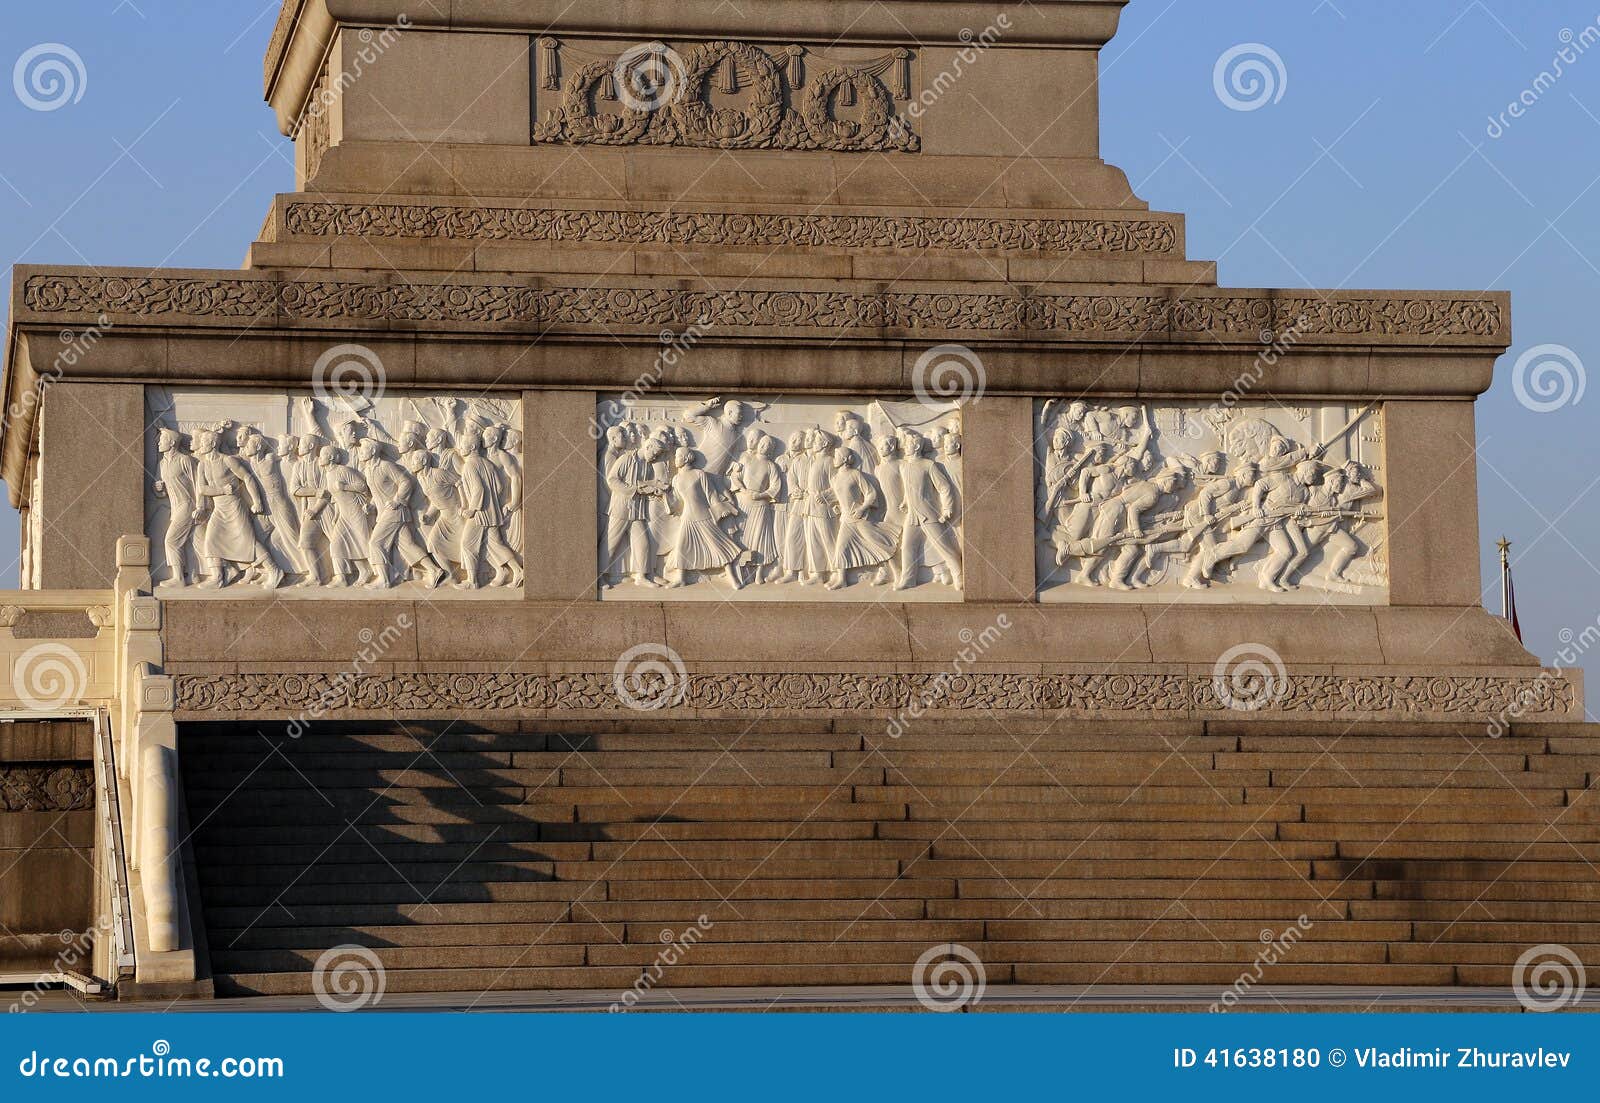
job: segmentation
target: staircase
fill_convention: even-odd
[[[917,958],[939,943],[959,943],[981,957],[989,985],[1181,984],[1232,987],[1242,976],[1260,985],[1509,986],[1518,956],[1535,944],[1562,942],[1592,969],[1600,965],[1600,802],[1589,791],[1600,771],[1600,728],[1518,729],[1513,738],[1489,739],[1481,727],[1386,725],[1309,734],[1283,725],[921,725],[896,741],[873,729],[766,720],[749,731],[727,724],[567,725],[557,732],[462,725],[326,724],[290,741],[280,725],[184,725],[180,737],[211,964],[219,995],[311,993],[316,961],[333,946],[370,946],[385,967],[387,992],[631,988],[648,969],[653,987],[909,985]],[[685,947],[655,974],[671,941]]]

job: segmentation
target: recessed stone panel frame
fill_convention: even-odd
[[[1560,689],[1523,720],[1573,716],[1574,675],[1548,674],[1480,604],[1473,409],[1506,342],[1504,296],[1352,295],[1366,328],[1346,333],[1340,312],[1316,318],[1290,354],[1271,359],[1252,320],[1282,308],[1274,292],[1189,292],[1204,311],[1168,306],[1159,331],[1065,330],[1044,340],[1025,332],[957,331],[984,362],[984,394],[963,409],[967,581],[961,602],[933,607],[877,602],[860,611],[759,602],[735,608],[658,601],[596,603],[595,527],[599,509],[592,417],[600,395],[629,389],[659,362],[662,325],[558,323],[420,311],[362,273],[346,273],[338,296],[251,273],[161,274],[21,269],[16,282],[6,402],[21,411],[5,438],[4,462],[15,495],[43,442],[71,462],[42,465],[38,498],[44,542],[89,549],[139,529],[142,464],[113,462],[143,441],[143,386],[302,387],[317,356],[356,333],[384,359],[392,388],[520,393],[526,431],[526,515],[564,523],[526,525],[527,584],[521,600],[474,602],[467,618],[450,602],[297,603],[290,618],[278,602],[187,600],[167,618],[170,653],[185,701],[221,700],[213,682],[202,699],[187,678],[275,678],[347,671],[361,630],[377,631],[403,611],[412,624],[331,714],[361,715],[364,701],[419,717],[441,712],[432,690],[400,695],[401,679],[457,676],[490,688],[491,709],[532,716],[578,708],[585,694],[547,696],[530,677],[603,678],[626,649],[643,642],[667,645],[709,688],[683,707],[718,715],[739,671],[776,679],[758,699],[809,715],[854,714],[853,697],[803,689],[807,677],[881,676],[885,703],[949,669],[964,643],[1007,616],[1013,627],[969,669],[972,674],[1108,678],[1088,716],[1159,716],[1131,676],[1165,673],[1203,679],[1223,641],[1267,643],[1299,682],[1297,715],[1347,716],[1400,693],[1416,717],[1492,714],[1527,688]],[[1041,399],[1081,395],[1098,402],[1210,401],[1249,377],[1251,401],[1381,403],[1391,541],[1388,601],[1346,608],[1185,608],[1162,604],[1052,606],[1038,602],[1033,561],[1033,412]],[[678,395],[910,395],[918,359],[933,344],[916,331],[802,324],[750,315],[714,332],[659,380]],[[111,560],[58,552],[45,556],[43,586],[106,586]],[[57,364],[61,329],[91,325],[102,315],[110,322],[93,348],[71,365]],[[1120,303],[1115,290],[1059,286],[1051,293]],[[1048,682],[1041,690],[1072,706],[1079,683]],[[1239,316],[1211,309],[1218,299],[1255,304]],[[73,508],[85,493],[103,497],[102,509]]]

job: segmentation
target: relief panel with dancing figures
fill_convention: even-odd
[[[596,417],[601,509],[598,542],[601,598],[615,600],[844,600],[947,601],[962,599],[962,452],[960,408],[913,401],[741,400],[719,397],[699,399],[601,399]]]

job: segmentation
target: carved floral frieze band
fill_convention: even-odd
[[[1309,405],[1172,403],[1104,405],[1062,400],[1039,403],[1036,410],[1038,563],[1041,599],[1102,602],[1108,600],[1382,604],[1388,595],[1381,410],[1377,404],[1322,403]]]
[[[895,330],[997,334],[1139,338],[1194,335],[1258,341],[1293,328],[1301,343],[1375,336],[1428,343],[1455,337],[1498,343],[1507,337],[1507,318],[1501,302],[1492,299],[1359,297],[1347,293],[1325,297],[1230,293],[1173,297],[1156,294],[1046,294],[1021,290],[869,293],[840,290],[686,290],[668,287],[531,286],[526,284],[404,283],[71,275],[29,277],[22,293],[25,310],[39,314],[128,315],[167,318],[219,318],[242,322],[278,319],[283,322],[396,321],[486,325],[516,324],[607,331],[614,327],[705,326],[835,332]]]
[[[85,766],[0,766],[0,812],[35,812],[80,811],[93,808],[95,795],[92,768]]]
[[[149,388],[146,515],[154,571],[162,597],[219,590],[265,593],[284,587],[328,595],[404,589],[503,592],[523,586],[520,401],[482,397],[354,395],[336,390],[310,394]]]
[[[1172,256],[1178,252],[1177,224],[1167,219],[1110,217],[1056,218],[932,217],[915,215],[827,214],[781,214],[710,211],[647,211],[352,203],[319,201],[288,203],[284,216],[287,233],[303,237],[345,236],[483,241],[524,241],[650,245],[918,249]]]
[[[955,600],[962,592],[961,514],[963,501],[961,414],[957,405],[912,402],[723,399],[681,400],[607,398],[598,401],[600,511],[598,541],[601,597],[660,600],[664,589],[675,599],[824,600]]]
[[[962,714],[1050,710],[1088,715],[1239,718],[1220,695],[1213,674],[967,674],[931,673],[690,673],[678,709],[736,712],[811,711],[890,714],[919,702],[932,702],[928,712]],[[628,711],[619,696],[613,668],[593,672],[554,674],[480,673],[364,675],[334,674],[186,674],[177,676],[177,710],[190,715],[256,713],[331,715],[340,711],[455,715],[471,711],[517,712]],[[1507,717],[1555,719],[1570,716],[1576,707],[1577,687],[1565,677],[1295,674],[1290,673],[1272,709],[1250,714],[1255,720],[1276,715],[1329,718],[1377,715],[1490,719]]]
[[[899,47],[877,57],[854,60],[831,59],[797,44],[773,50],[744,42],[714,41],[677,49],[662,43],[646,43],[615,54],[591,54],[550,36],[538,40],[542,88],[560,92],[560,103],[533,127],[533,142],[584,145],[655,145],[726,149],[823,150],[842,152],[918,152],[921,143],[896,105],[910,98],[912,50]]]

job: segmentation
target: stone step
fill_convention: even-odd
[[[1512,794],[1514,799],[1501,802],[1477,799],[1477,790],[1469,800],[1453,795],[1449,804],[1433,799],[1408,803],[1390,803],[1394,798],[1392,792],[1383,794],[1384,803],[1364,803],[1358,800],[1326,801],[1308,798],[1305,793],[1296,793],[1292,799],[1301,802],[1304,820],[1309,823],[1328,824],[1330,831],[1337,832],[1349,824],[1372,823],[1389,825],[1444,823],[1490,825],[1496,830],[1503,824],[1537,824],[1547,829],[1551,820],[1559,813],[1562,824],[1600,824],[1600,802],[1592,809],[1581,807],[1556,811],[1558,804],[1524,802],[1521,794]]]
[[[1413,923],[1414,939],[1418,944],[1448,941],[1466,943],[1510,943],[1525,947],[1553,941],[1564,945],[1579,944],[1600,945],[1600,909],[1592,909],[1587,921],[1571,922],[1490,922],[1468,921],[1454,923],[1427,921]]]
[[[1371,899],[1374,893],[1371,881],[1316,882],[1292,876],[1279,879],[1225,879],[1206,877],[1202,882],[1192,875],[1185,877],[1125,879],[1055,879],[1020,882],[997,878],[966,877],[959,881],[959,896],[963,899],[1035,900],[1050,899],[1159,899],[1188,901],[1197,896],[1214,900],[1289,900],[1319,903],[1324,900]]]
[[[261,862],[244,865],[203,865],[198,872],[203,890],[215,887],[344,885],[349,887],[397,883],[415,887],[417,897],[425,898],[437,887],[450,882],[463,886],[478,883],[514,883],[571,880],[555,876],[556,863],[545,861],[469,862],[393,862],[369,851],[370,861],[363,864],[295,863],[278,865]]]
[[[1313,770],[1283,769],[1271,771],[1271,787],[1297,790],[1354,787],[1369,790],[1389,790],[1401,784],[1408,787],[1436,787],[1447,790],[1508,790],[1514,794],[1535,791],[1559,791],[1569,788],[1584,788],[1588,783],[1589,773],[1581,768],[1554,768],[1532,771],[1498,771],[1471,769],[1407,769],[1400,773],[1385,771],[1330,769]]]
[[[1501,881],[1562,882],[1595,879],[1595,865],[1587,861],[1535,860],[1488,860],[1369,859],[1353,860],[1334,859],[1313,863],[1317,879],[1363,878],[1387,882],[1405,881],[1416,882],[1481,879],[1491,877]]]
[[[1104,734],[1084,734],[1056,725],[1045,731],[1029,731],[1026,726],[1008,718],[1001,731],[936,731],[919,726],[898,739],[888,737],[882,730],[864,735],[857,750],[867,753],[880,753],[900,761],[899,755],[925,756],[921,761],[907,760],[903,764],[968,766],[985,762],[962,756],[1015,757],[1024,754],[1037,756],[1048,765],[1092,754],[1150,754],[1163,757],[1173,754],[1207,755],[1239,749],[1237,738],[1176,732],[1164,734],[1110,731]]]
[[[819,900],[737,901],[737,910],[712,898],[680,901],[607,901],[593,891],[575,902],[418,903],[385,904],[361,901],[297,906],[291,911],[273,905],[214,906],[208,900],[205,918],[214,930],[393,925],[398,923],[425,925],[542,924],[594,922],[609,925],[643,922],[650,924],[692,924],[703,914],[716,913],[719,917],[752,921],[790,921],[921,920],[926,907],[922,900],[879,899],[866,906],[859,899]]]
[[[1404,922],[1360,922],[1348,920],[1311,921],[1308,929],[1301,929],[1300,916],[1277,916],[1272,921],[1235,919],[1097,920],[990,919],[983,924],[983,937],[990,943],[1009,941],[1038,942],[1146,942],[1222,940],[1262,946],[1285,937],[1287,932],[1297,932],[1297,941],[1386,943],[1411,938],[1412,923]]]
[[[942,768],[926,767],[906,768],[890,765],[879,771],[887,775],[887,784],[925,789],[941,787],[977,789],[1024,786],[1057,788],[1065,786],[1112,786],[1132,788],[1144,785],[1193,789],[1196,795],[1210,792],[1213,786],[1224,788],[1248,785],[1268,786],[1272,780],[1269,771],[1238,771],[1219,773],[1208,768],[1174,764],[1151,768],[1060,768],[1035,766],[1031,759],[1025,759],[1007,768]]]
[[[1476,823],[1342,823],[1312,822],[1279,824],[1277,833],[1285,840],[1310,841],[1337,840],[1341,846],[1368,846],[1387,842],[1449,845],[1485,840],[1485,827]],[[1495,842],[1483,845],[1519,847],[1559,838],[1552,831],[1548,819],[1544,822],[1506,823],[1495,826],[1493,834]],[[1573,823],[1564,814],[1559,821],[1560,838],[1581,844],[1600,842],[1600,824]]]
[[[1407,861],[1524,862],[1535,863],[1572,860],[1600,864],[1600,839],[1589,841],[1553,841],[1559,838],[1553,831],[1545,835],[1549,842],[1506,842],[1464,841],[1448,842],[1386,841],[1339,842],[1337,858],[1352,861]],[[1282,843],[1277,845],[1309,845]]]
[[[344,866],[391,862],[398,866],[431,862],[467,862],[586,861],[593,857],[592,843],[518,842],[487,841],[476,843],[425,843],[403,842],[350,828],[340,831],[329,827],[327,844],[281,844],[265,839],[251,844],[221,845],[210,843],[194,847],[197,861],[201,866],[233,867],[254,863],[264,866]]]
[[[624,900],[586,901],[574,905],[574,912],[581,918],[611,924],[679,927],[696,922],[703,914],[718,922],[836,922],[842,924],[877,921],[902,922],[924,919],[929,903],[923,900],[880,897],[866,902],[856,899],[792,900],[748,900],[720,901],[707,892],[701,899],[663,900]]]
[[[570,902],[580,899],[606,899],[607,884],[545,881],[499,881],[473,884],[454,882],[423,886],[402,883],[344,884],[297,883],[248,885],[204,885],[203,898],[208,907],[255,908],[261,911],[286,909],[297,915],[305,905],[336,905],[384,904],[401,905],[465,903]]]
[[[277,927],[262,925],[241,928],[209,927],[209,939],[213,953],[258,950],[305,949],[320,951],[335,946],[352,944],[376,948],[495,945],[561,945],[582,946],[592,943],[613,942],[622,939],[626,929],[622,924],[609,925],[596,922],[553,922],[537,923],[468,923],[420,922],[409,924],[374,924],[351,926],[307,926]]]
[[[1122,920],[1151,922],[1168,919],[1261,921],[1262,925],[1280,931],[1294,924],[1301,914],[1315,921],[1339,922],[1353,903],[1342,899],[1330,901],[1306,896],[1299,900],[1259,899],[1218,899],[1186,895],[1179,898],[1181,886],[1164,894],[1133,898],[1126,895],[1067,899],[1037,897],[1024,897],[941,900],[927,900],[926,913],[930,919],[984,919],[1070,921]]]
[[[1487,725],[1468,725],[1455,729],[1442,729],[1436,734],[1413,736],[1380,736],[1353,734],[1338,734],[1328,737],[1242,732],[1239,737],[1237,750],[1242,753],[1327,752],[1341,757],[1348,754],[1465,754],[1472,750],[1488,754],[1537,755],[1547,753],[1547,739],[1541,735],[1494,738],[1487,735]]]
[[[618,999],[642,977],[640,968],[587,966],[563,968],[463,969],[415,969],[387,971],[384,990],[389,993],[524,991],[551,989],[581,989],[616,990]],[[910,970],[903,965],[807,965],[799,966],[679,966],[663,969],[655,988],[789,987],[794,988],[842,985],[908,985]],[[294,973],[220,974],[215,979],[218,996],[271,995],[310,995],[313,991],[312,972],[308,970]],[[999,966],[986,972],[989,985],[1011,983],[1010,968]]]
[[[1433,921],[1447,923],[1474,921],[1496,922],[1507,921],[1542,923],[1587,922],[1594,920],[1600,912],[1592,902],[1551,900],[1529,893],[1520,898],[1487,900],[1465,899],[1399,899],[1387,898],[1351,901],[1349,906],[1353,918],[1364,920],[1403,920],[1421,922]]]
[[[856,786],[856,800],[885,800],[927,807],[952,807],[959,810],[972,806],[986,809],[990,806],[1034,803],[1046,806],[1062,804],[1083,805],[1103,803],[1154,804],[1189,804],[1207,797],[1219,803],[1241,804],[1244,800],[1244,789],[1239,786],[1220,785],[1212,787],[1198,781],[1192,785],[1144,785],[1137,779],[1124,784],[1105,785],[1071,784],[1036,786],[936,786],[920,787],[889,785],[868,788]]]
[[[1244,802],[1253,805],[1289,800],[1309,805],[1358,805],[1382,799],[1386,805],[1404,804],[1437,809],[1473,808],[1482,811],[1485,806],[1508,805],[1518,806],[1561,807],[1568,803],[1566,794],[1562,789],[1516,788],[1497,780],[1482,787],[1392,786],[1381,789],[1361,786],[1309,786],[1295,785],[1278,788],[1247,788]]]
[[[914,877],[901,877],[888,880],[876,878],[843,878],[808,880],[757,879],[735,881],[698,878],[694,880],[651,880],[631,881],[611,880],[606,883],[610,900],[746,900],[848,899],[869,902],[882,898],[924,900],[953,898],[956,894],[955,880]]]
[[[1192,942],[1067,943],[1043,942],[974,943],[966,946],[988,966],[997,964],[1036,963],[1115,963],[1231,964],[1236,970],[1252,965],[1264,945],[1255,939],[1240,943]],[[870,963],[875,964],[903,963],[908,969],[930,946],[918,940],[892,942],[702,944],[683,951],[683,958],[695,965],[828,964]],[[1383,943],[1323,943],[1298,944],[1294,949],[1300,964],[1382,963],[1386,957]],[[661,946],[595,946],[589,948],[589,963],[602,966],[633,965],[652,965],[661,953]]]
[[[1272,839],[1281,829],[1292,825],[1269,818],[1256,824],[1257,817],[1217,817],[1213,820],[1160,820],[1129,818],[1119,820],[1066,819],[1065,814],[1053,821],[1018,822],[961,820],[959,837],[949,822],[921,821],[878,824],[879,837],[949,841],[959,838],[974,842],[991,839],[1003,841],[1032,840],[1067,842],[1091,840],[1119,840],[1140,841],[1189,840],[1233,842],[1239,839]],[[1169,816],[1175,806],[1162,806],[1159,812]],[[1218,805],[1219,812],[1244,810]]]
[[[1062,774],[1086,771],[1152,771],[1176,766],[1186,769],[1211,770],[1216,753],[1186,747],[1181,749],[1066,752],[1042,750],[1022,740],[1006,750],[986,752],[969,750],[929,751],[896,746],[879,751],[861,753],[841,752],[833,754],[834,766],[845,767],[859,765],[903,771],[981,771],[998,775],[1016,769],[1047,770]]]
[[[1114,882],[1146,879],[1203,881],[1202,892],[1217,881],[1291,881],[1297,883],[1312,879],[1312,862],[1276,858],[1244,860],[1204,858],[1191,860],[1157,859],[1086,860],[1072,859],[1040,860],[946,860],[928,859],[906,863],[906,871],[920,876],[1012,880],[1030,891],[1036,885],[1061,881]]]
[[[789,823],[765,821],[731,821],[700,823],[580,824],[572,822],[543,822],[513,808],[494,806],[476,810],[475,818],[460,812],[409,806],[396,809],[404,816],[367,815],[357,818],[354,826],[368,839],[388,838],[426,842],[437,841],[478,842],[488,839],[524,841],[547,840],[554,842],[603,840],[662,839],[871,839],[875,833],[873,822],[811,820]],[[258,808],[236,809],[230,806],[203,820],[203,837],[243,845],[280,842],[324,845],[352,825],[349,821],[308,824],[291,823]]]
[[[976,942],[984,938],[983,921],[862,920],[748,922],[739,920],[710,920],[700,925],[700,916],[683,915],[654,922],[582,923],[462,924],[440,923],[335,927],[213,929],[213,946],[226,950],[324,949],[341,944],[388,947],[632,944],[658,946],[682,938],[687,930],[698,929],[700,943],[834,942],[839,941],[876,942],[904,941],[928,945],[951,941]]]
[[[288,771],[276,776],[257,775],[240,793],[271,792],[275,799],[285,796],[309,802],[353,803],[377,799],[404,804],[442,800],[457,803],[475,793],[521,792],[528,802],[575,804],[631,803],[665,805],[692,798],[694,804],[740,804],[849,802],[850,788],[831,784],[760,786],[748,782],[738,785],[694,784],[692,778],[679,785],[561,785],[558,792],[555,772],[543,778],[530,771],[471,771],[461,774],[414,770],[406,771],[332,771],[310,777]],[[879,786],[862,799],[876,802],[896,799],[882,794]],[[220,791],[220,787],[207,785],[201,777],[195,783],[199,792]]]
[[[1013,984],[1099,985],[1128,984],[1152,985],[1171,984],[1173,975],[1182,975],[1185,984],[1219,986],[1218,997],[1238,981],[1244,968],[1255,974],[1254,960],[1242,964],[1185,966],[1176,971],[1172,964],[1114,964],[1110,965],[1018,964],[1012,967]],[[1282,963],[1262,967],[1259,985],[1331,985],[1446,986],[1455,983],[1455,970],[1449,966],[1421,965],[1325,964]]]
[[[1347,750],[1343,744],[1333,744],[1325,751],[1314,746],[1303,749],[1266,752],[1251,751],[1220,753],[1215,756],[1215,767],[1221,771],[1267,769],[1277,772],[1294,770],[1380,772],[1392,777],[1409,777],[1413,771],[1450,771],[1465,767],[1479,770],[1492,769],[1507,773],[1526,771],[1529,761],[1544,761],[1545,755],[1523,753],[1479,752],[1465,742],[1457,748],[1441,748],[1432,752],[1393,752],[1387,753]]]
[[[797,840],[871,840],[883,824],[864,817],[845,819],[797,819],[791,822],[735,820],[699,822],[650,821],[638,823],[620,822],[560,824],[544,825],[542,837],[554,840],[567,839],[588,839],[623,842],[638,840],[742,840],[759,841],[792,839]],[[838,809],[830,809],[829,814],[834,815]],[[903,809],[896,807],[896,811],[903,815]]]
[[[906,807],[900,804],[851,802],[846,791],[831,799],[797,803],[755,800],[731,800],[714,804],[685,801],[625,803],[619,794],[612,793],[613,804],[581,804],[548,802],[524,803],[521,791],[471,791],[443,789],[428,792],[400,791],[362,798],[306,792],[301,794],[272,794],[273,803],[290,811],[264,812],[257,799],[242,798],[230,807],[215,809],[202,792],[190,806],[194,821],[216,821],[221,825],[269,826],[290,817],[302,824],[452,823],[465,821],[611,824],[650,823],[666,820],[793,823],[822,818],[837,821],[874,821],[906,819]]]
[[[563,792],[575,788],[613,787],[631,796],[635,789],[647,787],[749,786],[759,791],[764,787],[801,787],[824,786],[847,791],[853,785],[882,785],[885,771],[880,767],[833,768],[826,767],[777,768],[760,765],[747,766],[725,763],[701,768],[630,768],[569,766],[560,769],[558,782]]]
[[[1491,909],[1497,909],[1499,901],[1523,900],[1527,901],[1600,903],[1600,880],[1595,879],[1591,868],[1586,868],[1587,881],[1538,880],[1495,871],[1496,880],[1440,880],[1376,881],[1375,898],[1397,900],[1482,901]]]
[[[195,853],[201,864],[236,864],[254,862],[271,865],[350,864],[438,862],[475,860],[479,862],[524,861],[622,863],[655,860],[762,860],[901,861],[927,854],[930,844],[913,840],[832,840],[778,839],[743,841],[639,841],[607,843],[532,841],[523,842],[435,843],[396,842],[367,830],[359,836],[362,841],[332,842],[340,835],[352,841],[357,835],[329,829],[330,842],[323,845],[276,845],[267,839],[251,844],[198,846]],[[1331,857],[1333,846],[1317,847],[1313,844],[1278,844],[1313,847]]]
[[[843,861],[880,860],[905,861],[927,854],[929,844],[914,840],[879,840],[823,841],[794,839],[788,840],[729,841],[725,840],[600,842],[593,844],[593,861],[623,864],[642,861],[679,860],[690,862],[748,859],[802,859]]]
[[[671,818],[693,821],[716,820],[740,821],[756,819],[789,823],[820,817],[837,820],[880,821],[906,819],[907,810],[904,804],[884,802],[851,802],[844,797],[808,804],[758,803],[730,801],[724,804],[674,803],[647,805],[642,803],[597,805],[578,805],[574,811],[578,822],[610,824],[633,823],[652,823]]]
[[[454,970],[575,967],[588,964],[587,946],[536,943],[508,946],[491,944],[378,948],[372,951],[386,972],[410,970]],[[237,950],[224,947],[212,949],[213,969],[219,973],[291,973],[311,970],[327,951],[346,943],[337,941],[326,946],[300,949]]]
[[[894,879],[900,875],[902,863],[896,859],[852,860],[797,860],[761,857],[741,860],[628,860],[558,863],[555,868],[558,879],[575,881],[602,880],[621,882],[685,880],[698,877],[708,880],[773,880],[814,878],[821,882],[831,879]],[[920,877],[941,875],[922,873],[920,863],[914,871]]]
[[[1117,860],[1142,859],[1287,860],[1336,857],[1337,844],[1330,842],[1278,842],[1220,839],[1205,841],[1138,840],[1116,841],[1094,838],[1054,840],[973,840],[947,837],[931,844],[933,859],[1013,861]]]
[[[1391,960],[1403,964],[1451,964],[1465,966],[1501,966],[1508,969],[1516,964],[1521,955],[1530,948],[1526,943],[1477,943],[1456,939],[1432,943],[1403,943],[1390,946]],[[1563,949],[1575,955],[1587,969],[1600,968],[1600,943],[1574,944],[1562,943]],[[1546,936],[1540,943],[1549,942]]]
[[[1246,808],[1239,804],[1229,805],[1219,801],[1208,805],[1159,801],[1117,803],[1097,797],[1092,800],[1024,803],[989,801],[967,804],[956,802],[932,804],[921,802],[906,805],[910,819],[935,821],[947,825],[959,821],[965,834],[967,824],[1039,821],[1057,823],[1064,821],[1115,822],[1177,822],[1198,820],[1218,822],[1229,821],[1246,824],[1301,817],[1299,806],[1291,803]]]

